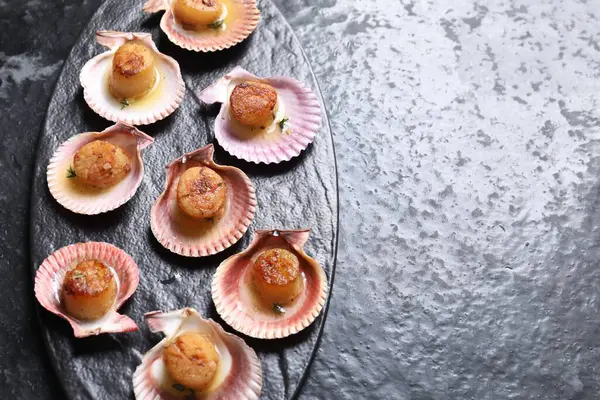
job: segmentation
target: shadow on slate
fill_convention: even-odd
[[[334,271],[337,236],[337,188],[332,139],[324,112],[320,131],[313,144],[296,159],[273,166],[257,165],[241,161],[229,155],[216,145],[216,161],[221,164],[238,166],[249,175],[256,189],[258,204],[255,218],[248,231],[237,244],[219,254],[210,257],[191,259],[172,254],[160,246],[150,231],[150,208],[164,188],[165,165],[174,159],[205,144],[214,142],[213,124],[219,106],[205,106],[195,95],[238,64],[258,76],[285,75],[299,79],[316,90],[317,84],[290,27],[270,1],[259,1],[261,23],[249,39],[231,49],[211,54],[188,52],[173,45],[158,28],[160,17],[142,14],[140,1],[132,0],[108,0],[99,9],[88,25],[66,61],[48,110],[35,164],[31,208],[31,258],[35,269],[51,252],[71,243],[87,241],[106,241],[123,249],[135,259],[140,269],[140,286],[121,311],[135,320],[141,330],[136,332],[106,335],[97,338],[75,339],[67,322],[40,309],[40,324],[53,365],[68,397],[72,399],[132,399],[132,375],[143,355],[163,337],[150,333],[144,321],[144,313],[155,310],[171,310],[189,306],[221,323],[228,332],[233,332],[216,313],[210,294],[210,285],[215,269],[225,258],[246,248],[256,229],[309,227],[313,230],[305,250],[320,262],[331,281]],[[161,51],[176,58],[181,65],[187,91],[180,108],[163,121],[140,128],[155,138],[155,143],[144,151],[145,178],[137,193],[130,202],[116,210],[99,216],[74,215],[57,204],[49,194],[45,174],[48,161],[57,147],[75,133],[102,130],[113,124],[93,113],[85,103],[79,81],[80,69],[88,59],[106,50],[95,41],[95,31],[105,29],[127,31],[151,31]],[[283,399],[295,396],[313,357],[324,322],[323,312],[308,329],[287,339],[266,341],[243,337],[258,353],[263,369],[263,399]]]

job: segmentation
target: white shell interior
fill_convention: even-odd
[[[158,53],[154,52],[157,77],[154,87],[147,95],[140,99],[133,101],[127,107],[109,93],[109,81],[112,70],[113,51],[109,51],[98,56],[88,63],[82,75],[82,82],[85,82],[86,97],[95,103],[97,109],[101,109],[103,116],[113,121],[122,120],[137,120],[142,121],[149,120],[156,115],[165,116],[165,108],[177,103],[179,83],[178,71],[173,69]]]
[[[78,201],[98,201],[100,198],[105,199],[110,199],[113,194],[118,198],[123,193],[128,192],[135,183],[136,177],[136,171],[140,168],[139,164],[137,143],[135,137],[118,134],[96,138],[92,135],[91,140],[82,142],[73,152],[65,153],[62,158],[57,160],[56,179],[55,183],[59,185],[64,194]],[[132,165],[132,169],[125,178],[113,186],[101,189],[92,187],[67,177],[67,171],[73,164],[73,158],[77,150],[84,145],[94,140],[105,140],[121,148],[128,156]]]

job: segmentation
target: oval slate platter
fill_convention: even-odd
[[[242,162],[228,155],[216,144],[216,163],[238,166],[249,175],[257,190],[258,206],[256,216],[248,232],[236,245],[222,253],[207,258],[189,259],[172,254],[160,246],[150,231],[149,217],[151,205],[164,188],[164,167],[169,161],[214,140],[213,123],[219,107],[206,107],[195,97],[195,92],[207,86],[237,64],[259,75],[288,75],[309,84],[318,92],[317,84],[303,52],[290,27],[273,4],[268,1],[259,1],[262,21],[249,39],[229,50],[212,54],[186,52],[171,44],[158,27],[161,14],[152,16],[141,13],[142,0],[109,0],[100,7],[75,46],[65,64],[49,106],[43,131],[40,137],[32,191],[31,251],[34,271],[49,254],[63,246],[80,241],[105,241],[117,245],[133,256],[139,265],[141,278],[138,290],[120,311],[134,318],[140,328],[139,332],[74,339],[68,323],[40,308],[41,326],[53,364],[70,399],[133,399],[131,377],[143,354],[161,339],[160,335],[149,333],[142,314],[154,310],[169,310],[190,306],[221,323],[229,331],[233,331],[216,314],[209,292],[212,275],[221,261],[246,247],[256,229],[310,227],[312,231],[306,251],[319,260],[332,284],[337,245],[338,211],[336,170],[332,140],[325,112],[321,129],[314,143],[295,160],[275,166],[256,165]],[[62,208],[50,195],[45,176],[47,164],[53,152],[64,140],[80,132],[101,130],[112,124],[93,113],[85,103],[78,79],[80,69],[87,60],[105,50],[96,44],[94,32],[101,29],[151,32],[161,51],[179,60],[187,87],[186,95],[180,108],[166,120],[140,128],[155,138],[155,143],[143,153],[146,169],[144,181],[132,200],[115,211],[91,217],[76,215]],[[243,337],[258,353],[263,367],[263,399],[281,399],[295,397],[318,344],[327,308],[306,331],[283,340],[263,341]]]

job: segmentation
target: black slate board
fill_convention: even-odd
[[[283,75],[294,77],[310,85],[318,92],[317,84],[302,50],[291,29],[274,5],[268,1],[259,1],[261,21],[256,31],[250,38],[232,49],[214,54],[200,54],[184,51],[170,43],[158,27],[160,15],[150,16],[141,13],[141,1],[109,0],[99,8],[66,61],[49,106],[43,131],[38,144],[31,204],[31,254],[34,271],[48,254],[64,246],[79,241],[107,241],[125,249],[139,264],[141,277],[139,289],[121,310],[138,322],[141,331],[127,334],[107,335],[76,340],[66,322],[40,308],[41,325],[50,355],[67,394],[72,399],[111,399],[132,398],[131,377],[143,354],[161,339],[160,335],[150,334],[143,320],[143,313],[153,310],[167,310],[190,306],[222,323],[228,331],[232,331],[216,314],[209,292],[210,282],[215,269],[222,260],[246,247],[256,229],[275,227],[284,228],[310,227],[312,231],[306,250],[322,264],[332,284],[337,246],[338,204],[335,159],[329,126],[324,110],[322,127],[314,143],[296,159],[278,166],[253,165],[233,158],[216,145],[216,163],[238,166],[248,174],[255,185],[259,205],[256,216],[248,232],[236,245],[222,253],[208,258],[188,259],[174,255],[161,247],[151,233],[149,223],[150,207],[164,188],[164,165],[177,156],[208,143],[214,143],[213,123],[218,109],[202,105],[194,94],[237,64],[262,76]],[[80,70],[86,60],[105,50],[95,43],[95,30],[151,31],[161,51],[179,60],[187,87],[186,95],[180,108],[166,120],[141,128],[155,138],[155,143],[143,154],[146,170],[144,181],[134,199],[117,210],[97,216],[78,216],[64,209],[54,201],[48,190],[45,176],[47,163],[53,152],[64,140],[79,132],[101,130],[112,124],[94,114],[85,104],[78,78]],[[278,399],[295,397],[318,344],[328,305],[310,328],[290,338],[274,341],[266,341],[244,338],[258,353],[263,367],[263,399]]]

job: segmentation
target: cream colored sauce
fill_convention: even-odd
[[[138,99],[126,99],[129,105],[125,106],[121,101],[113,96],[110,92],[109,87],[112,70],[112,58],[105,72],[104,97],[114,104],[111,104],[116,107],[120,107],[123,111],[132,110],[140,110],[156,104],[160,102],[162,98],[161,96],[164,91],[163,89],[166,83],[166,74],[161,72],[160,65],[155,54],[155,64],[156,78],[153,87],[142,97]]]
[[[114,186],[112,187],[102,189],[92,186],[80,181],[77,177],[69,178],[67,177],[69,168],[73,166],[72,157],[63,161],[63,162],[58,170],[59,184],[67,191],[70,196],[81,197],[85,197],[96,196],[110,192]]]

